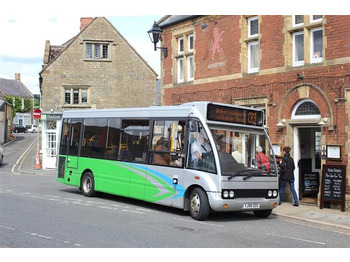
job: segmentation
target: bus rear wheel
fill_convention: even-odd
[[[198,188],[194,188],[191,192],[190,197],[190,213],[191,217],[197,220],[204,220],[208,217],[210,209],[209,206],[208,198],[206,194],[202,189]]]
[[[94,185],[94,178],[92,173],[90,172],[88,172],[84,174],[81,181],[81,191],[84,196],[89,197],[93,196],[95,194]]]

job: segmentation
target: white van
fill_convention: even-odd
[[[29,125],[26,125],[27,131],[33,133],[38,132],[38,126],[33,124]]]

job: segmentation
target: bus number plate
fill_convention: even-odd
[[[257,203],[253,202],[251,203],[244,203],[243,205],[243,209],[259,208],[260,208],[260,203]]]

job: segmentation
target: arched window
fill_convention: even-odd
[[[321,116],[320,111],[318,107],[313,101],[309,99],[305,99],[298,102],[294,108],[292,114],[292,119],[318,118],[322,117]]]

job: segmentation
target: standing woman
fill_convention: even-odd
[[[293,206],[299,206],[299,200],[295,190],[294,183],[295,180],[294,175],[294,171],[295,167],[293,158],[290,155],[291,148],[289,146],[285,146],[283,149],[284,153],[284,156],[280,163],[280,172],[282,181],[280,191],[280,205],[282,202],[282,200],[284,192],[287,182],[289,182],[291,192],[292,192],[294,200],[294,202]]]

